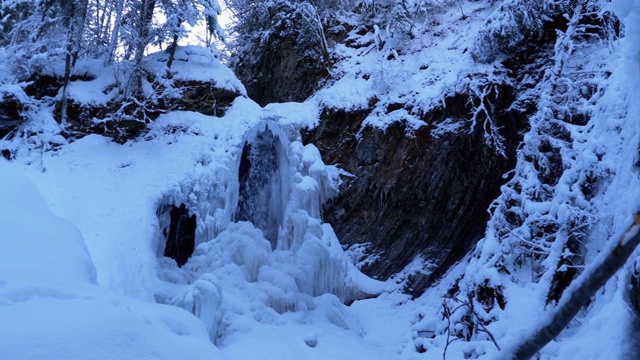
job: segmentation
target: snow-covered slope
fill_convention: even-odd
[[[618,240],[629,228],[640,204],[637,163],[638,151],[638,128],[637,87],[640,67],[637,29],[638,3],[621,2],[610,4],[586,4],[576,7],[565,31],[559,33],[552,58],[553,62],[533,89],[537,102],[537,110],[529,119],[531,128],[525,135],[518,154],[518,162],[511,179],[502,189],[502,194],[494,203],[486,235],[466,261],[450,276],[460,276],[453,286],[449,291],[432,289],[424,295],[425,302],[440,295],[440,311],[436,314],[421,314],[419,322],[414,326],[416,345],[426,351],[425,358],[438,358],[445,350],[447,357],[458,358],[473,356],[500,357],[499,347],[506,348],[527,338],[545,319],[545,311],[557,303],[570,282],[594,262],[599,254],[610,252]],[[632,308],[635,294],[630,289],[636,263],[632,261],[589,301],[587,307],[561,335],[541,352],[542,358],[573,359],[637,358],[637,344],[632,339],[637,330],[637,315]],[[583,33],[581,15],[590,11],[601,15],[614,10],[624,25],[624,36],[614,41]]]
[[[3,148],[12,149],[13,162],[0,164],[2,216],[0,222],[0,358],[139,359],[143,358],[300,359],[427,359],[500,358],[500,349],[526,337],[548,307],[554,306],[569,282],[619,235],[627,230],[640,199],[637,170],[640,67],[640,1],[598,2],[599,16],[613,10],[625,28],[621,38],[591,38],[584,34],[584,11],[568,12],[567,29],[560,32],[540,74],[529,77],[510,76],[500,63],[505,55],[499,51],[479,54],[478,47],[516,0],[498,3],[477,1],[439,2],[439,10],[429,15],[422,37],[413,42],[384,28],[351,37],[351,47],[337,45],[336,80],[305,103],[272,104],[263,108],[239,96],[222,118],[189,111],[167,111],[150,124],[145,136],[120,144],[94,133],[68,144],[46,105],[32,109],[32,119],[18,136],[3,140]],[[483,96],[495,83],[520,86],[520,96],[513,106],[537,104],[529,114],[529,127],[518,150],[518,163],[492,208],[486,234],[472,253],[419,298],[410,299],[393,280],[383,283],[367,278],[351,264],[330,224],[322,223],[322,203],[337,192],[342,174],[337,167],[324,164],[317,148],[300,140],[300,129],[317,125],[321,108],[356,109],[375,106],[362,125],[383,128],[402,120],[413,130],[433,124],[435,137],[480,127],[486,134],[484,140],[501,153],[500,131],[488,116]],[[637,358],[637,316],[629,305],[630,278],[637,270],[631,263],[599,291],[571,326],[541,352],[542,359],[574,359]],[[183,267],[165,255],[166,207],[182,205],[196,218],[195,250]],[[427,124],[421,117],[456,92],[480,97],[469,119]],[[217,80],[203,57],[196,67],[180,65],[174,79]],[[109,102],[104,93],[85,90],[78,83],[70,88],[71,95],[90,103]],[[223,85],[243,94],[243,87],[221,64]],[[388,112],[397,102],[408,106]]]
[[[194,358],[223,356],[213,346],[214,342],[229,359],[321,359],[341,357],[367,359],[386,351],[359,341],[360,327],[342,302],[381,292],[385,286],[362,275],[349,262],[331,228],[320,220],[320,202],[337,189],[339,170],[323,164],[316,149],[297,140],[300,127],[310,125],[317,120],[317,108],[310,104],[283,104],[262,109],[246,98],[237,98],[228,114],[220,119],[191,112],[169,112],[155,121],[144,138],[121,145],[99,135],[90,135],[62,147],[38,154],[24,150],[12,164],[3,164],[7,214],[21,227],[2,240],[8,263],[3,281],[26,278],[23,288],[6,287],[3,295],[10,306],[5,309],[13,316],[0,326],[6,334],[22,329],[4,340],[12,344],[6,354],[12,358],[36,359],[51,346],[73,358]],[[280,213],[275,250],[261,229],[248,222],[234,222],[234,213],[238,200],[240,159],[245,141],[257,147],[257,134],[266,131],[274,133],[281,153],[274,161],[278,169],[272,180],[284,201],[268,210]],[[181,269],[174,260],[162,256],[165,245],[158,215],[163,206],[184,203],[197,218],[196,251]],[[16,187],[32,181],[52,211],[74,224],[79,230],[56,231],[57,223],[48,224],[33,211],[21,212],[18,206],[34,207],[43,201]],[[51,308],[55,313],[43,319],[52,326],[42,330],[36,325]],[[25,174],[30,179],[6,183],[14,173]],[[83,343],[105,332],[94,348]],[[32,225],[37,230],[32,237],[22,238]],[[111,354],[110,349],[122,342],[126,345]],[[81,283],[66,285],[85,273]],[[20,350],[32,343],[33,353]],[[81,300],[56,303],[65,298]],[[115,304],[101,309],[99,303]],[[138,319],[148,319],[148,323],[137,324]],[[260,207],[265,204],[251,202],[251,206]],[[121,329],[121,335],[108,335]],[[33,262],[37,270],[28,271]],[[60,335],[50,337],[49,330]]]
[[[210,359],[221,358],[220,354],[209,340],[203,325],[186,311],[173,307],[135,300],[96,284],[96,270],[80,233],[73,225],[50,212],[34,186],[3,160],[0,164],[0,179],[3,185],[0,191],[0,203],[3,209],[0,225],[2,232],[0,244],[0,316],[2,320],[0,327],[1,359],[17,359],[67,358],[76,359],[137,359],[141,358],[172,359],[183,356],[195,359]]]

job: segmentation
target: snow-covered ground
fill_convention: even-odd
[[[363,328],[355,318],[371,314],[353,314],[342,302],[357,297],[359,292],[377,294],[387,285],[368,279],[350,264],[330,226],[319,219],[321,199],[337,189],[339,170],[323,164],[315,147],[298,142],[299,128],[318,120],[314,104],[280,104],[263,109],[241,96],[224,118],[216,118],[190,112],[170,112],[158,118],[144,139],[120,145],[95,134],[45,152],[22,151],[14,163],[2,162],[4,226],[12,226],[2,237],[3,271],[1,296],[6,314],[0,327],[9,358],[35,358],[52,350],[53,358],[67,354],[72,358],[221,358],[236,359],[349,359],[394,358],[394,351],[362,340]],[[238,195],[238,170],[243,144],[267,128],[281,138],[284,149],[277,181],[285,191],[280,232],[276,249],[252,223],[232,221]],[[164,204],[186,204],[198,219],[197,250],[184,267],[178,268],[174,260],[163,257],[164,244],[157,212]]]
[[[18,158],[11,162],[0,161],[0,335],[0,359],[283,359],[443,359],[480,358],[490,359],[499,356],[496,346],[488,337],[466,342],[432,334],[449,332],[443,313],[443,297],[452,283],[464,275],[467,282],[490,277],[494,283],[504,285],[507,306],[488,315],[495,316],[487,327],[501,347],[525,336],[544,312],[546,289],[524,280],[510,284],[486,265],[498,246],[489,236],[481,242],[474,258],[462,261],[437,285],[415,300],[401,293],[395,282],[381,283],[363,276],[348,260],[329,224],[322,223],[319,204],[338,189],[340,169],[323,163],[315,146],[300,143],[299,130],[318,121],[318,105],[345,108],[365,107],[375,95],[380,109],[399,100],[423,110],[436,106],[467,72],[492,72],[488,66],[475,64],[461,50],[473,42],[466,33],[477,32],[490,10],[485,2],[465,2],[465,7],[434,15],[442,16],[422,43],[408,48],[399,43],[379,53],[379,41],[398,41],[380,32],[367,48],[342,49],[341,79],[303,104],[275,104],[262,108],[244,97],[237,98],[224,118],[183,111],[163,113],[142,139],[120,144],[98,135],[90,135],[69,144],[59,135],[59,128],[45,110],[33,126],[40,130],[34,141],[11,140]],[[625,36],[611,44],[608,67],[611,71],[587,133],[578,134],[585,153],[593,149],[606,154],[600,161],[613,174],[590,206],[607,214],[610,223],[596,225],[593,233],[611,236],[624,231],[640,199],[636,163],[640,112],[640,0],[616,0],[610,5],[625,25]],[[633,336],[638,336],[627,300],[629,266],[603,289],[571,328],[543,350],[542,359],[637,359]],[[239,195],[239,168],[244,144],[254,142],[267,131],[277,138],[274,177],[266,180],[279,199],[267,212],[271,219],[277,219],[277,240],[269,239],[254,223],[233,221]],[[163,206],[185,204],[197,218],[196,252],[180,269],[173,260],[163,256],[165,246],[157,210]],[[401,118],[418,127],[423,123],[408,112],[386,114],[374,111],[365,124],[382,127]],[[95,104],[111,100],[104,93],[73,87],[69,91]],[[222,85],[245,92],[224,67]],[[587,255],[593,258],[606,244],[596,241]],[[527,268],[513,276],[522,279],[532,276]],[[217,76],[197,70],[196,76]],[[384,60],[392,54],[397,60],[391,63]],[[109,82],[100,76],[94,81]]]

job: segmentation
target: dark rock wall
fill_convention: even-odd
[[[179,267],[183,266],[194,252],[195,244],[195,236],[197,220],[195,215],[189,215],[189,211],[183,203],[178,207],[173,205],[164,210],[169,211],[170,221],[168,228],[163,229],[163,234],[166,240],[164,256],[174,259]]]
[[[4,137],[18,126],[27,120],[26,112],[27,112],[30,106],[25,102],[26,96],[19,96],[24,94],[21,89],[10,89],[0,88],[0,138]]]
[[[298,11],[298,6],[287,1],[276,1],[270,4],[258,4],[247,14],[243,14],[244,22],[248,24],[263,24],[261,25],[245,25],[246,28],[238,29],[243,36],[239,42],[239,49],[231,65],[235,73],[245,86],[248,96],[262,106],[275,102],[304,101],[318,89],[321,81],[328,77],[327,64],[327,50],[318,35],[319,29],[303,16],[303,12]]]
[[[352,112],[328,110],[323,113],[320,125],[303,136],[305,140],[318,146],[326,163],[334,163],[355,176],[346,178],[339,195],[326,205],[324,211],[325,221],[331,223],[341,241],[347,245],[371,242],[370,251],[380,254],[376,261],[368,263],[362,270],[368,275],[381,279],[387,279],[401,270],[420,254],[435,265],[429,275],[416,274],[409,279],[407,290],[417,296],[450,266],[463,257],[484,233],[490,204],[499,195],[500,187],[505,181],[502,176],[514,166],[514,153],[524,121],[518,114],[499,111],[495,114],[506,138],[507,157],[499,156],[493,148],[486,145],[480,128],[472,132],[450,133],[435,139],[431,134],[432,126],[425,126],[408,135],[403,123],[394,124],[384,131],[366,126],[359,141],[351,134],[356,133],[367,114],[367,110]],[[425,116],[434,124],[447,118],[463,118],[468,116],[466,96],[460,95],[447,100],[446,108],[439,109]],[[508,96],[502,102],[505,106],[511,100]]]
[[[273,51],[261,53],[255,61],[244,61],[235,67],[236,74],[246,87],[248,96],[262,106],[275,102],[304,101],[317,89],[317,83],[328,74],[317,58],[305,55],[304,49],[299,49],[291,39],[281,39],[277,38],[270,40],[269,46]]]

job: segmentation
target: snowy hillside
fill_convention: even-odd
[[[640,1],[476,1],[415,0],[392,2],[361,1],[353,11],[338,12],[324,39],[329,75],[307,101],[258,105],[216,52],[197,46],[175,47],[138,59],[134,50],[129,58],[118,62],[113,47],[107,61],[82,57],[70,68],[63,52],[17,60],[2,49],[0,140],[0,205],[0,359],[353,359],[487,359],[520,358],[512,353],[546,323],[595,263],[621,247],[640,207],[640,184],[637,165],[640,122]],[[421,253],[403,255],[415,260],[385,281],[374,280],[358,270],[386,254],[367,252],[367,244],[347,248],[333,229],[342,224],[326,223],[325,204],[346,189],[343,182],[354,177],[339,164],[327,164],[319,146],[303,141],[304,134],[321,125],[329,111],[366,114],[356,128],[340,129],[339,136],[352,137],[359,145],[374,130],[383,132],[403,123],[402,142],[416,141],[419,131],[446,144],[450,136],[477,134],[495,158],[513,157],[514,169],[498,176],[505,180],[490,208],[484,235],[461,260],[432,279],[436,261]],[[640,287],[637,254],[592,296],[564,331],[536,355],[539,359],[634,359],[639,357]],[[430,279],[416,298],[406,291],[415,273]],[[507,112],[520,114],[527,122],[512,130],[499,117]],[[211,11],[184,21],[214,21],[220,7],[208,1]],[[317,13],[302,12],[303,19],[319,19],[326,9],[316,3]],[[15,34],[18,51],[29,52],[19,30]],[[459,109],[447,110],[457,95],[467,99]],[[168,24],[157,37],[171,39],[175,31]],[[6,9],[20,9],[20,2],[10,2]],[[389,201],[386,191],[377,201]]]
[[[107,339],[92,352],[90,345],[73,345],[78,342],[90,344],[94,335],[81,330],[80,321],[100,327],[106,310],[91,307],[123,296],[133,315],[165,328],[164,333],[131,327],[129,320],[121,315],[123,323],[110,323],[109,328],[125,330],[149,339],[150,349],[140,348],[134,340],[116,358],[167,357],[208,358],[217,354],[208,339],[222,347],[230,358],[299,358],[308,352],[314,358],[333,358],[338,348],[347,348],[360,331],[340,301],[356,297],[355,291],[379,293],[384,286],[366,279],[349,264],[329,226],[318,220],[319,201],[337,185],[337,169],[323,165],[315,149],[288,138],[294,131],[314,114],[314,109],[298,105],[261,109],[247,99],[238,99],[225,118],[214,119],[190,112],[176,112],[160,117],[143,140],[120,145],[98,136],[88,136],[25,163],[3,164],[3,181],[6,185],[7,225],[13,225],[3,243],[10,268],[6,269],[3,293],[11,320],[3,322],[3,330],[14,336],[3,339],[13,345],[11,358],[37,358],[38,350],[33,355],[19,350],[24,346],[58,346],[60,354],[77,352],[79,357],[112,358],[109,348],[124,340]],[[242,143],[264,129],[274,132],[283,148],[277,186],[287,190],[281,208],[268,210],[281,213],[280,234],[275,252],[260,230],[247,222],[232,223],[233,206],[237,203],[239,157]],[[198,220],[197,249],[186,265],[178,269],[174,260],[163,257],[164,246],[157,212],[169,204],[186,204]],[[27,179],[13,180],[15,171],[26,173],[53,211],[76,225],[85,241],[71,225],[67,231],[56,231],[56,222],[37,216],[39,203],[35,189],[29,189]],[[183,311],[171,310],[175,317],[152,321],[160,309],[154,302],[173,305],[191,311],[203,321],[194,327],[195,318]],[[60,343],[29,323],[38,319],[71,339]],[[31,318],[30,306],[40,312],[51,306],[44,298],[60,300],[60,312]],[[371,346],[363,346],[356,358],[369,358],[377,353]],[[272,122],[280,114],[295,113],[298,124],[282,116],[279,122]],[[73,302],[75,298],[89,299],[86,311]],[[111,293],[92,284],[97,280],[98,284],[117,292]],[[12,333],[18,327],[27,327],[23,332]],[[22,205],[37,210],[20,211]],[[31,262],[38,268],[30,272]],[[31,341],[43,337],[43,343]]]

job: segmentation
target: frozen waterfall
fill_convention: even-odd
[[[338,192],[341,172],[337,167],[323,164],[319,151],[314,146],[302,144],[299,137],[299,129],[290,124],[283,125],[271,120],[263,121],[246,132],[233,161],[211,174],[180,185],[180,190],[166,196],[161,205],[179,207],[184,205],[197,220],[196,247],[192,257],[180,268],[163,259],[161,279],[165,282],[164,291],[156,296],[159,301],[183,307],[197,315],[205,324],[213,341],[224,337],[231,319],[248,310],[238,310],[238,303],[246,303],[254,317],[266,321],[274,321],[271,313],[308,312],[316,308],[316,298],[330,293],[342,302],[348,302],[364,294],[374,294],[382,292],[382,284],[364,276],[350,263],[330,225],[322,223],[321,214],[322,203]]]
[[[252,131],[251,137],[246,140],[241,154],[238,177],[239,189],[238,206],[235,214],[236,220],[252,222],[255,226],[263,231],[266,239],[270,241],[274,249],[276,247],[281,225],[284,219],[285,208],[291,188],[291,180],[293,173],[290,167],[287,146],[283,139],[283,135],[278,127],[265,124]],[[271,128],[275,129],[276,134]]]

